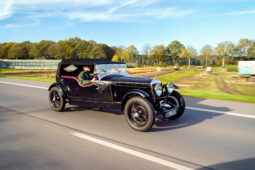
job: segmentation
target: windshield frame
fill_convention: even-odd
[[[98,79],[100,80],[105,77],[109,75],[117,74],[118,75],[129,75],[129,70],[128,72],[126,64],[96,64],[95,67],[96,67],[97,75]],[[108,69],[105,68],[108,67]],[[109,69],[110,68],[112,69]]]

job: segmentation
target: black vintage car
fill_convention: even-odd
[[[116,108],[122,110],[129,125],[134,129],[140,131],[146,131],[150,129],[154,123],[156,115],[163,115],[164,118],[173,120],[179,118],[183,113],[185,109],[185,101],[181,94],[173,89],[179,88],[170,82],[163,85],[160,80],[154,79],[130,76],[125,63],[108,61],[95,59],[64,59],[59,63],[56,78],[56,82],[49,87],[49,103],[52,109],[59,112],[63,110],[66,104],[83,106],[91,108]],[[83,66],[91,66],[91,78],[96,77],[97,79],[95,82],[87,85],[81,85],[77,77],[82,70],[83,72]]]

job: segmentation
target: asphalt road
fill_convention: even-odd
[[[180,119],[174,121],[164,120],[158,120],[149,133],[138,132],[131,129],[128,125],[122,113],[117,110],[104,110],[102,111],[68,106],[65,111],[60,113],[51,111],[47,101],[49,83],[20,80],[8,79],[0,78],[0,169],[98,169],[186,169],[228,169],[232,170],[236,169],[245,170],[255,169],[255,104],[217,100],[185,97],[188,108]]]

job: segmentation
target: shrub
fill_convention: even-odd
[[[127,63],[127,68],[135,68],[137,66],[132,65],[128,65]]]
[[[226,65],[222,68],[225,68],[227,72],[237,72],[238,70],[238,66],[236,65]]]
[[[159,65],[161,66],[159,67],[168,67],[170,65],[163,63]]]

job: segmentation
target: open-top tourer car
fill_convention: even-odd
[[[173,120],[179,118],[184,113],[185,107],[185,101],[181,94],[173,89],[179,88],[170,82],[163,85],[160,80],[154,79],[130,76],[125,63],[94,59],[64,59],[59,63],[56,78],[56,82],[49,87],[49,103],[52,109],[59,112],[65,108],[65,104],[76,105],[92,108],[108,108],[121,109],[124,113],[126,119],[129,125],[134,129],[140,131],[148,131],[154,123],[156,116],[162,114],[164,118]],[[86,85],[82,85],[77,78],[79,74],[83,69],[84,66],[90,66],[91,68],[90,74],[91,78],[96,77],[96,81]]]

